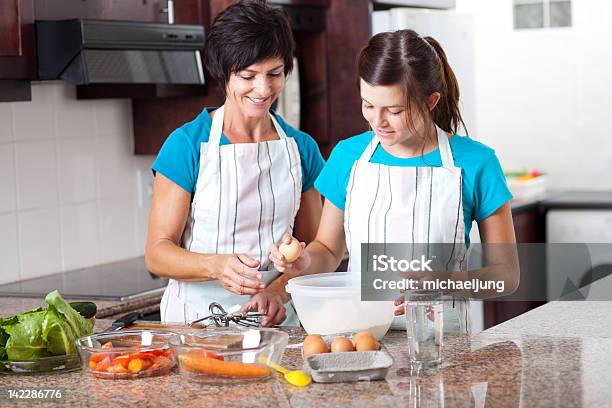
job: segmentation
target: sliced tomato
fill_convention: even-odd
[[[110,356],[106,356],[106,357],[96,364],[95,369],[97,371],[107,371],[107,370],[111,365],[111,360]]]

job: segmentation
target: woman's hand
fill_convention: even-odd
[[[261,292],[265,288],[265,284],[261,279],[262,275],[257,269],[259,265],[259,261],[252,258],[244,254],[229,254],[227,255],[222,255],[220,259],[220,265],[216,268],[217,274],[213,277],[218,280],[226,290],[239,295],[254,295]]]
[[[300,254],[298,258],[292,262],[287,262],[285,256],[281,253],[277,244],[273,244],[270,251],[269,259],[274,265],[276,270],[291,276],[295,276],[299,275],[310,265],[311,259],[308,253],[305,249],[306,245],[304,242],[300,242]],[[294,239],[290,234],[285,234],[281,242],[288,245]]]
[[[251,311],[258,312],[264,314],[262,321],[262,326],[267,327],[281,324],[286,318],[286,310],[280,295],[268,291],[264,291],[253,296],[250,301],[243,305],[240,311],[244,313]]]

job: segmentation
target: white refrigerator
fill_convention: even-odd
[[[473,15],[464,13],[459,13],[454,10],[438,10],[401,7],[372,13],[372,35],[382,32],[403,29],[412,29],[422,36],[430,36],[436,39],[445,51],[448,60],[457,78],[460,92],[460,110],[470,137],[476,139],[477,134],[475,113],[476,109],[474,59],[474,44]],[[484,326],[483,305],[481,301],[470,301],[473,334],[483,330]],[[480,242],[477,226],[474,222],[470,236],[471,242]],[[461,135],[466,135],[465,129],[461,129],[457,132]]]
[[[436,39],[445,51],[449,62],[458,80],[460,91],[460,105],[461,113],[471,138],[477,135],[475,114],[476,110],[474,60],[474,44],[473,15],[464,13],[459,13],[453,10],[441,10],[410,8],[404,7],[381,11],[373,11],[372,16],[372,35],[386,31],[393,31],[401,29],[412,29],[422,36],[430,36]],[[465,130],[461,129],[458,133],[465,136]]]

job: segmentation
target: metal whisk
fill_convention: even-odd
[[[264,315],[258,312],[236,313],[228,313],[218,302],[214,302],[209,305],[210,315],[191,322],[189,325],[192,326],[197,323],[204,322],[203,325],[207,327],[213,324],[217,327],[229,327],[230,322],[246,327],[260,327],[262,319]]]

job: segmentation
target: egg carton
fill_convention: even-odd
[[[383,380],[386,377],[388,370],[393,364],[393,358],[385,351],[380,350],[376,351],[362,351],[338,353],[325,353],[313,355],[306,357],[304,361],[304,370],[309,373],[315,382],[323,383],[363,381]]]

